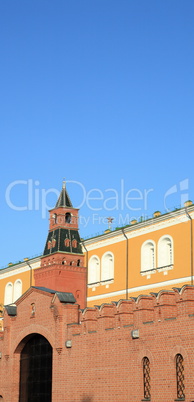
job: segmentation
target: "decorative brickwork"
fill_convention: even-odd
[[[123,300],[81,310],[76,303],[66,303],[59,294],[31,287],[16,303],[16,309],[4,310],[4,331],[0,338],[0,372],[7,375],[0,375],[0,393],[7,402],[19,402],[20,367],[21,352],[32,334],[39,334],[46,338],[52,347],[53,358],[52,375],[52,402],[100,402],[138,402],[149,399],[154,402],[169,402],[177,399],[189,402],[193,401],[194,391],[193,375],[194,369],[194,351],[193,347],[194,331],[194,287],[185,285],[181,290],[164,291],[146,296],[140,295],[137,299]],[[35,316],[31,318],[31,310],[33,303],[36,307]],[[179,385],[177,395],[177,382]]]

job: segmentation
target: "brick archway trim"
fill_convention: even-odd
[[[13,343],[13,353],[20,353],[24,345],[25,344],[21,341],[24,340],[28,335],[35,334],[39,334],[45,337],[50,344],[52,348],[54,348],[55,342],[54,338],[47,329],[46,330],[43,326],[36,324],[32,324],[34,325],[31,325],[20,332],[17,337]]]
[[[152,354],[150,350],[145,348],[146,349],[142,349],[138,356],[139,363],[140,362],[141,362],[145,356],[149,358],[150,362],[152,365],[153,367],[154,365],[154,359]]]
[[[185,349],[185,348],[180,345],[176,345],[170,352],[170,360],[173,361],[175,360],[175,356],[178,354],[181,354],[183,357],[185,361],[189,361],[188,355]]]

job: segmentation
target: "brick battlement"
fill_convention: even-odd
[[[78,304],[67,307],[65,305],[66,313],[66,322],[68,329],[72,331],[72,336],[75,332],[80,334],[92,331],[98,331],[128,326],[135,327],[145,324],[157,323],[162,321],[166,321],[180,318],[184,316],[194,316],[194,286],[185,285],[181,288],[173,288],[173,290],[162,290],[158,293],[150,293],[150,295],[140,295],[136,298],[132,297],[129,300],[123,299],[117,302],[105,303],[99,306],[90,307],[80,310]],[[64,311],[62,308],[61,314],[62,316]],[[71,314],[67,313],[70,309]]]
[[[92,331],[98,331],[121,327],[130,326],[135,328],[141,325],[173,320],[186,316],[194,314],[194,286],[186,285],[180,289],[176,288],[172,290],[161,290],[158,294],[152,293],[149,295],[141,295],[137,298],[131,298],[128,300],[122,300],[108,304],[102,304],[101,306],[89,307],[79,311],[79,324],[75,324],[77,321],[77,313],[74,309],[75,316],[74,319],[74,323],[68,323],[72,331],[72,336],[75,332],[80,334]]]

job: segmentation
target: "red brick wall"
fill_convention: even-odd
[[[41,286],[46,287],[50,289],[54,289],[63,292],[71,292],[74,296],[82,310],[86,305],[86,283],[87,276],[86,267],[83,266],[83,256],[80,255],[74,256],[74,261],[71,267],[70,262],[71,255],[67,255],[66,259],[67,263],[62,266],[62,262],[64,258],[64,254],[58,253],[57,258],[56,256],[52,258],[51,262],[48,262],[50,257],[46,257],[42,258],[41,264],[41,268],[36,269],[34,273],[35,283],[36,286],[41,287]],[[80,260],[80,266],[77,266],[78,256]]]
[[[32,333],[39,333],[47,338],[53,349],[53,402],[140,402],[143,398],[143,386],[142,357],[147,356],[150,361],[151,389],[151,402],[171,402],[177,398],[176,383],[175,357],[178,352],[184,357],[185,393],[185,402],[194,402],[194,383],[193,379],[194,367],[194,288],[185,285],[181,291],[161,291],[159,295],[141,296],[136,300],[122,301],[94,308],[87,308],[83,312],[79,310],[77,305],[61,304],[56,296],[37,290],[32,289],[17,302],[17,317],[12,318],[5,313],[4,326],[4,332],[0,341],[0,351],[2,355],[0,362],[0,393],[6,402],[18,402],[19,390],[19,363],[20,353],[25,343],[25,338]],[[139,330],[139,338],[133,340],[130,332],[135,329]],[[33,302],[36,308],[35,315],[31,316],[31,306]],[[65,343],[69,339],[72,343],[72,348],[66,348]]]

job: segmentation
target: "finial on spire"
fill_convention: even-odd
[[[63,186],[62,186],[65,190],[66,186],[66,181],[64,177],[63,180]]]

